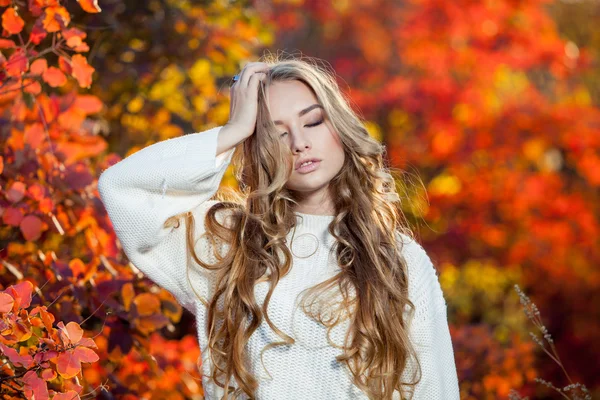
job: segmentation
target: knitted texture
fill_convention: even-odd
[[[209,379],[211,367],[206,330],[207,309],[197,296],[208,300],[214,292],[213,274],[199,266],[192,258],[186,244],[184,219],[178,226],[163,227],[169,217],[191,210],[195,220],[195,251],[201,259],[211,263],[215,261],[207,238],[203,238],[205,213],[216,201],[211,199],[216,192],[233,155],[232,149],[217,156],[217,140],[221,126],[204,131],[162,141],[146,147],[120,161],[103,172],[98,183],[99,193],[125,253],[131,262],[153,281],[173,294],[179,303],[195,315],[200,348],[202,353],[203,385],[206,399],[220,399],[224,391]],[[367,399],[367,395],[353,384],[350,371],[334,358],[343,351],[328,344],[326,328],[306,315],[299,306],[300,292],[334,275],[339,269],[332,247],[336,241],[327,229],[334,217],[296,213],[299,223],[287,236],[294,257],[291,270],[276,286],[268,308],[269,317],[276,326],[295,340],[293,345],[279,346],[266,350],[261,361],[261,351],[267,344],[281,340],[264,321],[251,337],[247,345],[251,371],[260,381],[255,399]],[[419,357],[422,375],[412,398],[419,400],[459,399],[459,390],[453,350],[447,318],[445,301],[435,268],[423,248],[405,235],[401,235],[403,240],[403,255],[409,266],[409,297],[417,308],[409,326],[411,339]],[[330,331],[329,338],[336,344],[342,346],[348,323],[347,319]],[[268,291],[268,282],[260,282],[255,287],[256,300],[261,306]],[[416,363],[412,359],[403,373],[403,380],[408,381],[416,370]],[[220,212],[217,216],[223,222]]]

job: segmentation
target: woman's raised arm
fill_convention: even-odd
[[[188,283],[187,274],[188,249],[186,243],[184,226],[164,228],[164,224],[167,219],[180,213],[193,210],[197,228],[203,231],[203,222],[209,199],[216,193],[234,152],[234,147],[223,146],[224,140],[219,138],[219,134],[229,134],[220,126],[202,132],[189,134],[155,143],[136,152],[110,167],[101,174],[98,183],[100,196],[126,255],[132,263],[153,281],[173,294],[184,307],[195,313],[194,300],[195,296]],[[225,151],[217,155],[218,142]]]

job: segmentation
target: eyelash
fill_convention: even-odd
[[[314,127],[319,125],[324,122],[323,118],[322,120],[315,122],[316,123],[305,125],[308,127]],[[282,137],[288,133],[286,132],[285,132],[281,134],[280,137]]]

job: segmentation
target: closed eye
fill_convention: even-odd
[[[322,118],[321,120],[316,122],[312,124],[305,125],[305,127],[314,127],[319,125],[323,123],[324,121]],[[289,133],[285,132],[280,135],[280,137],[282,137],[287,134]]]

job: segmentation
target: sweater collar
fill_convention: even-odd
[[[321,243],[328,243],[335,239],[333,237],[328,230],[329,224],[334,220],[335,216],[333,215],[322,215],[308,214],[295,211],[297,223],[296,230],[296,235],[303,233],[311,233],[317,236],[317,237]],[[291,235],[294,229],[292,228],[290,235]]]

